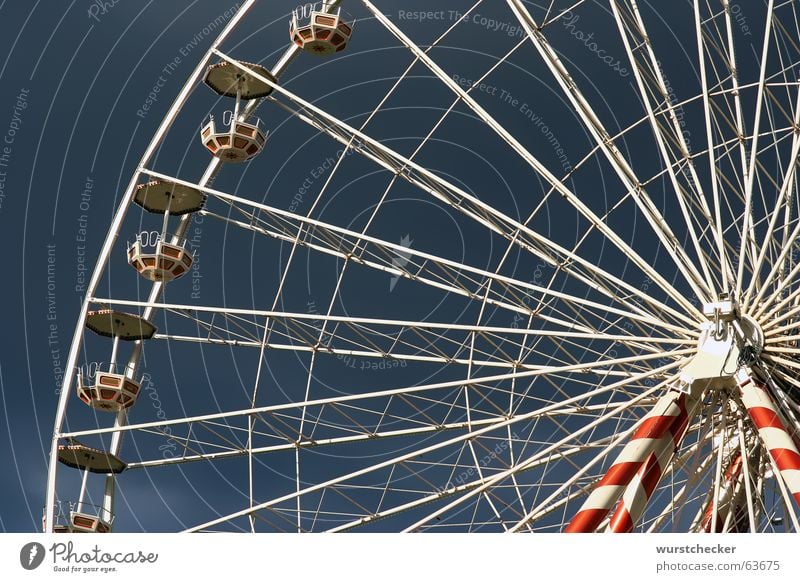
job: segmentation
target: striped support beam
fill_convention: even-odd
[[[793,438],[788,432],[782,419],[772,399],[763,384],[745,367],[736,374],[742,400],[763,444],[769,452],[778,469],[787,489],[800,506],[800,454]]]
[[[646,465],[654,451],[658,453],[668,442],[674,447],[673,428],[685,427],[688,420],[685,402],[686,394],[673,389],[668,391],[645,417],[643,421],[610,468],[592,491],[581,508],[564,530],[568,533],[589,533],[594,532],[616,503],[638,471]]]
[[[693,416],[699,404],[698,399],[682,394],[677,402],[680,411],[667,431],[655,444],[652,452],[627,485],[623,493],[622,498],[610,521],[606,531],[616,533],[625,533],[633,531],[635,525],[640,518],[665,471],[671,462],[678,446],[682,440],[687,428],[689,418]]]
[[[729,462],[720,485],[720,494],[717,503],[717,513],[716,526],[713,531],[717,533],[722,533],[729,514],[733,514],[728,532],[746,532],[749,527],[747,511],[741,502],[744,495],[744,488],[743,483],[740,479],[743,467],[743,457],[739,451]],[[700,525],[701,532],[712,533],[714,507],[713,490]]]

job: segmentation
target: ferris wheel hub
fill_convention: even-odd
[[[682,368],[680,376],[681,384],[685,386],[688,391],[693,391],[699,388],[708,388],[721,389],[735,386],[734,375],[738,368],[738,361],[740,350],[732,326],[727,322],[720,330],[714,322],[704,322],[701,326],[701,335],[698,342],[698,350],[694,357]]]
[[[701,333],[698,343],[698,351],[692,360],[682,368],[680,376],[681,384],[691,391],[708,388],[715,389],[733,388],[736,384],[734,376],[743,365],[751,365],[756,363],[764,345],[764,335],[757,321],[751,315],[741,315],[736,302],[727,294],[721,294],[718,301],[707,303],[703,306],[703,313],[710,319],[700,325]]]
[[[740,313],[738,304],[727,292],[719,295],[718,301],[706,303],[703,307],[703,313],[714,324],[716,337],[720,338],[725,335],[725,326],[731,326],[741,347],[747,347],[747,355],[749,360],[760,355],[764,345],[764,334],[755,318],[750,315]]]

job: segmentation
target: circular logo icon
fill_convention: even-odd
[[[20,552],[20,562],[23,568],[27,570],[33,570],[40,566],[44,559],[46,554],[44,546],[42,544],[35,542],[30,542],[23,546]]]

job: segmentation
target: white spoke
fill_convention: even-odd
[[[275,208],[200,185],[194,184],[152,171],[147,171],[148,175],[193,187],[220,199],[257,208],[266,216],[274,216],[276,220],[263,230],[265,234],[288,241],[295,240],[300,244],[299,235],[293,233],[296,224],[298,232],[308,232],[302,243],[312,248],[394,274],[446,288],[448,291],[476,296],[486,284],[480,278],[470,287],[464,288],[466,273],[497,282],[502,290],[524,295],[532,293],[547,295],[586,307],[595,308],[653,325],[665,326],[678,334],[687,334],[685,329],[665,322],[649,315],[635,303],[618,296],[614,298],[630,311],[622,310],[543,287],[520,281],[389,242]],[[361,256],[357,256],[341,248],[347,244],[338,240],[354,240],[354,246],[364,249]],[[252,223],[258,218],[252,217],[249,221],[230,221],[241,227],[256,230]],[[408,259],[402,270],[392,259],[401,253]],[[495,300],[498,304],[514,310],[531,312],[518,306]],[[372,245],[378,249],[369,254],[367,245]],[[424,277],[427,269],[431,269],[431,276]],[[310,237],[316,233],[320,243]],[[281,220],[286,230],[275,230],[281,227]],[[331,239],[337,240],[335,245]]]
[[[354,128],[330,115],[267,78],[254,74],[259,79],[302,109],[294,112],[298,118],[316,126],[347,146],[356,138],[358,142],[350,147],[408,180],[442,201],[471,216],[490,229],[525,246],[531,252],[569,272],[562,260],[553,258],[552,253],[575,262],[630,292],[642,296],[640,291],[607,273],[598,270],[596,266],[563,248],[479,200]],[[642,258],[640,266],[646,274],[659,283],[661,288],[696,318],[701,317],[697,309],[670,285]],[[644,295],[643,299],[681,318],[686,317]],[[608,232],[608,236],[618,239],[596,216],[592,226]],[[215,51],[219,56],[244,70],[248,69],[220,51]],[[530,244],[523,243],[520,236],[530,237]],[[317,115],[321,120],[318,124],[309,114]],[[632,259],[639,255],[629,249]],[[561,194],[568,196],[569,192],[566,188]],[[547,249],[544,254],[540,245]]]
[[[718,287],[711,274],[704,250],[695,227],[694,217],[690,215],[690,210],[685,201],[686,188],[679,181],[675,166],[684,162],[689,171],[688,182],[688,190],[698,189],[694,196],[701,202],[704,220],[710,221],[710,214],[697,172],[691,159],[688,146],[669,98],[669,94],[659,65],[648,37],[645,26],[635,2],[631,2],[631,11],[635,17],[638,28],[638,37],[634,39],[640,50],[646,50],[651,72],[657,80],[657,88],[663,99],[673,131],[667,135],[665,129],[657,118],[646,87],[644,77],[636,58],[634,49],[628,35],[628,28],[620,13],[618,3],[614,0],[610,1],[611,6],[642,97],[649,121],[658,145],[659,152],[666,167],[686,224],[702,268],[707,287],[714,296]],[[666,138],[676,141],[680,144],[680,158],[675,160],[668,150]],[[722,244],[720,229],[715,229],[718,245]]]
[[[737,296],[741,296],[746,243],[750,240],[752,200],[759,135],[765,89],[764,82],[766,75],[770,43],[774,8],[774,0],[769,0],[766,9],[766,29],[764,35],[764,43],[761,56],[760,82],[758,88],[754,122],[751,143],[747,180],[745,186],[745,198],[746,202],[742,232],[742,240],[740,250]],[[749,300],[750,296],[759,276],[759,266],[755,264],[750,284],[745,295],[745,301]]]
[[[538,26],[520,0],[507,0],[513,12],[525,30],[564,92],[578,112],[586,126],[614,169],[629,193],[631,193],[639,208],[684,277],[699,298],[708,299],[711,293],[693,263],[686,255],[677,238],[669,228],[664,218],[641,185],[641,181],[635,174],[618,149],[614,146],[608,133],[549,44]],[[662,287],[669,288],[669,284],[662,282]],[[656,281],[663,281],[663,277],[657,277]]]
[[[551,405],[515,418],[499,422],[491,426],[473,430],[464,435],[450,439],[440,444],[430,446],[348,474],[334,479],[305,489],[302,493],[310,493],[328,486],[336,484],[361,475],[375,471],[436,450],[445,446],[475,438],[490,431],[500,429],[540,415],[555,409],[559,406],[566,404],[571,404],[584,398],[586,394],[580,396],[567,399],[558,405]],[[296,494],[290,494],[260,504],[251,509],[247,509],[227,515],[192,528],[190,531],[199,531],[208,529],[222,523],[275,505],[281,502],[294,498]],[[625,382],[611,385],[595,390],[594,394],[610,391]],[[662,385],[660,384],[633,400],[639,400],[656,391]],[[653,375],[652,372],[639,376],[643,378]],[[660,372],[673,366],[669,366],[658,370]],[[565,442],[569,441],[573,437],[568,437]],[[630,406],[630,402],[625,405]],[[534,459],[529,459],[530,463]]]

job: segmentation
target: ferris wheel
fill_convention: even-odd
[[[800,23],[797,2],[768,0],[747,14],[727,0],[696,0],[669,9],[680,14],[686,77],[676,78],[653,30],[664,26],[656,10],[632,0],[506,1],[505,20],[488,21],[480,0],[462,12],[427,15],[441,25],[436,38],[423,46],[370,0],[348,3],[359,23],[335,1],[302,5],[290,15],[288,47],[274,63],[241,53],[227,41],[260,11],[256,0],[247,0],[192,72],[144,153],[112,220],[77,323],[56,415],[43,521],[45,532],[104,532],[154,528],[147,514],[159,514],[174,529],[192,531],[800,532],[800,293],[798,160],[800,156]],[[408,59],[367,115],[345,120],[334,112],[335,94],[303,96],[282,80],[290,66],[312,66],[319,73],[357,47],[359,34],[388,33]],[[241,188],[221,186],[222,177],[286,155],[271,121],[280,114],[287,129],[302,128],[337,152],[302,183],[301,202],[281,206]],[[530,177],[510,185],[511,202],[466,183],[483,172],[470,157],[452,163],[461,173],[441,170],[427,153],[451,124],[469,127],[458,136],[478,135]],[[493,80],[521,54],[535,60],[549,90],[534,97],[568,107],[585,147],[567,163],[554,116],[547,125]],[[386,134],[379,120],[421,72],[447,99],[411,149]],[[200,177],[180,175],[158,156],[190,99],[205,100],[212,115],[201,125],[186,155],[209,158]],[[466,77],[436,50],[465,31],[507,31],[508,48],[478,75]],[[619,72],[629,93],[623,124],[612,126],[594,90]],[[354,163],[367,179],[358,206],[335,183]],[[616,42],[620,58],[587,34],[589,22]],[[527,125],[509,123],[496,107],[499,100],[528,119]],[[596,63],[580,70],[567,55],[576,45]],[[492,244],[492,253],[461,252],[448,241],[460,235],[465,249]],[[409,294],[389,303],[376,299],[377,288]],[[531,146],[530,133],[551,145],[551,152]],[[397,225],[400,219],[425,225],[425,233]],[[326,291],[303,292],[311,277]],[[202,269],[204,293],[193,287]]]

